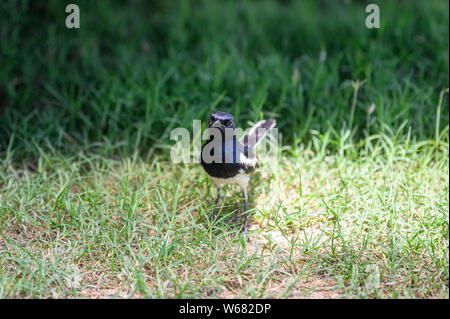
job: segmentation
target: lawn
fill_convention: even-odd
[[[81,10],[81,29],[65,28],[65,3],[57,1],[1,1],[0,7],[0,298],[109,298],[113,297],[198,298],[449,298],[449,5],[447,1],[379,1],[381,29],[368,29],[364,26],[366,1],[241,1],[75,1]],[[241,221],[230,218],[243,207],[239,188],[229,187],[218,220],[210,220],[217,189],[198,164],[175,164],[170,160],[171,130],[180,126],[192,130],[192,120],[201,120],[204,129],[213,110],[232,112],[239,127],[246,128],[262,118],[276,118],[281,140],[278,165],[265,164],[253,175],[249,195],[250,228],[247,239],[240,231]]]

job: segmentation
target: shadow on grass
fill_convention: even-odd
[[[228,185],[224,187],[224,195],[219,202],[217,206],[217,213],[216,220],[213,222],[213,212],[216,207],[215,204],[217,192],[213,193],[213,197],[207,200],[208,205],[207,208],[207,213],[206,217],[209,221],[205,220],[204,215],[199,218],[200,221],[205,223],[212,222],[217,226],[221,227],[225,227],[229,230],[233,229],[242,231],[244,222],[245,213],[247,214],[247,220],[249,229],[254,219],[254,209],[256,208],[256,204],[253,199],[256,197],[255,189],[252,185],[252,177],[248,189],[248,194],[247,211],[244,212],[244,198],[243,193],[239,187],[235,185]],[[259,178],[255,178],[257,173],[254,173],[253,182],[259,181]]]

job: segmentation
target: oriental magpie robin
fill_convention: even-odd
[[[223,185],[228,184],[236,184],[240,186],[243,192],[244,198],[244,233],[248,235],[247,212],[247,188],[250,177],[250,173],[254,171],[259,165],[255,155],[255,148],[262,140],[269,130],[273,128],[276,124],[275,119],[263,120],[258,122],[252,127],[244,138],[242,144],[238,141],[235,132],[235,127],[233,117],[231,114],[223,112],[213,112],[210,118],[209,125],[209,138],[202,147],[201,152],[201,165],[212,180],[218,186],[218,193],[213,214],[213,219],[215,219],[217,211],[217,205],[219,201]]]

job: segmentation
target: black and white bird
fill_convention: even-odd
[[[209,125],[210,133],[209,138],[202,147],[201,152],[201,164],[204,169],[211,179],[218,186],[218,193],[213,214],[213,219],[215,219],[222,190],[222,186],[229,184],[236,184],[240,186],[243,192],[244,198],[244,222],[243,229],[245,234],[248,235],[247,212],[247,188],[251,174],[259,165],[255,155],[255,148],[261,142],[263,138],[276,124],[275,119],[264,120],[257,122],[243,139],[243,143],[240,143],[237,139],[233,117],[231,114],[223,112],[213,112],[210,118]]]

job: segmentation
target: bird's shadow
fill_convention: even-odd
[[[224,188],[225,195],[220,199],[217,205],[217,214],[215,220],[212,222],[222,223],[235,227],[239,227],[242,228],[244,221],[244,195],[239,187],[232,185],[226,185]],[[253,220],[253,210],[256,206],[255,202],[252,200],[255,195],[254,187],[249,186],[247,192],[247,220],[249,227]],[[217,190],[214,194],[212,199],[208,201],[208,213],[207,217],[212,221],[214,209],[216,208],[215,203],[217,194]]]

